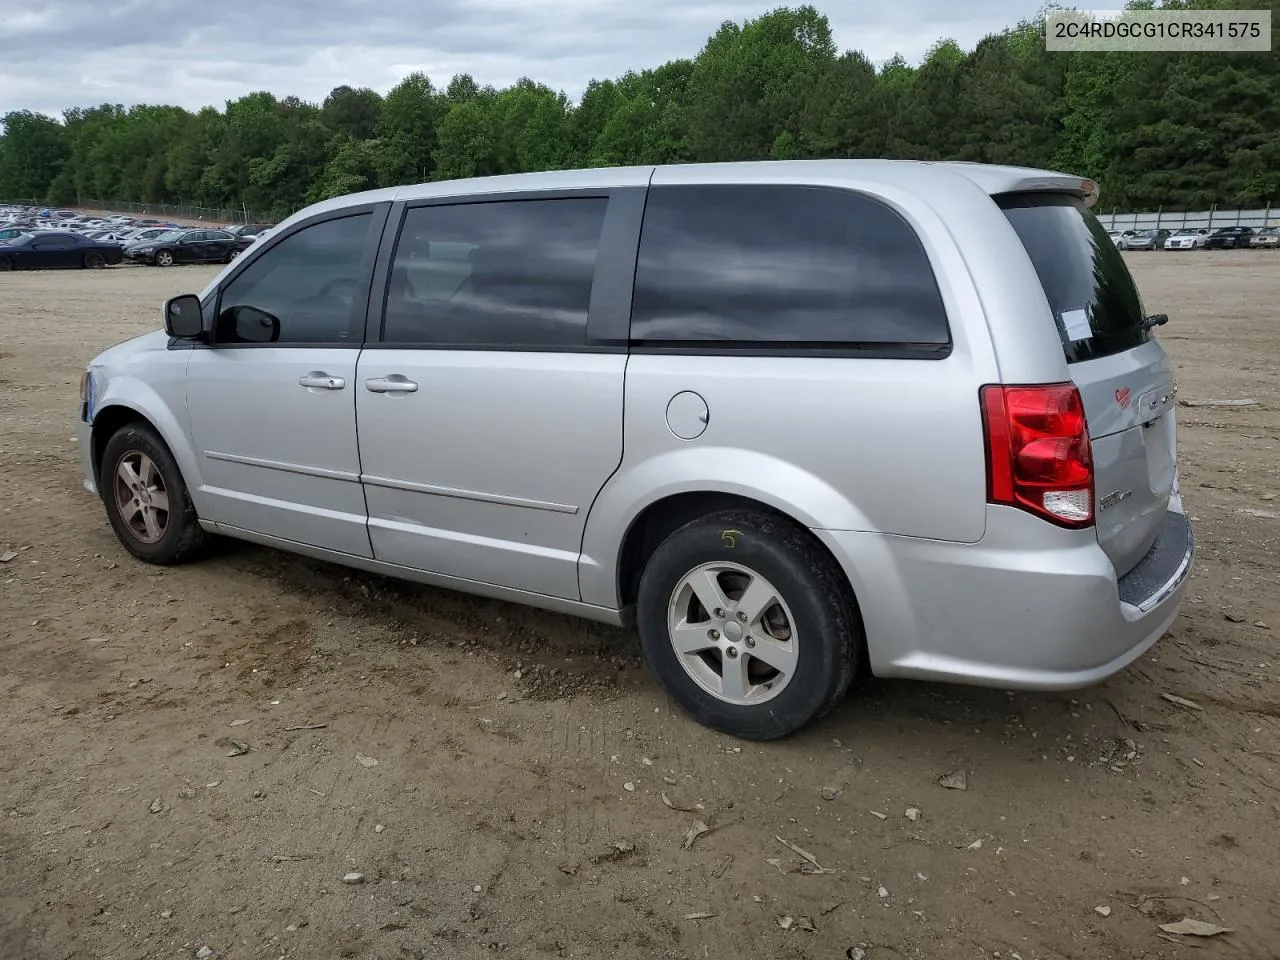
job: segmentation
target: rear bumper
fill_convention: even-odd
[[[1011,508],[992,507],[986,535],[980,543],[966,544],[816,530],[848,572],[862,610],[872,670],[879,676],[951,681],[1012,689],[1073,689],[1097,683],[1132,663],[1160,639],[1178,614],[1193,564],[1195,545],[1190,525],[1178,509],[1168,513],[1156,542],[1142,562],[1128,576],[1118,579],[1093,530],[1067,532]]]

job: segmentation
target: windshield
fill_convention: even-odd
[[[149,239],[155,242],[170,242],[178,240],[184,235],[185,231],[169,231],[158,234],[158,235]]]
[[[1023,244],[1037,272],[1056,323],[1067,362],[1074,363],[1123,352],[1150,340],[1140,297],[1122,256],[1100,223],[1080,199],[1068,195],[1046,194],[1015,194],[998,198],[999,204]]]

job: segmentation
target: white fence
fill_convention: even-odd
[[[1124,213],[1095,211],[1102,224],[1109,230],[1148,229],[1167,229],[1173,231],[1185,228],[1208,228],[1213,229],[1231,226],[1245,226],[1257,229],[1272,226],[1280,226],[1280,207],[1268,207],[1262,209],[1248,210],[1215,209],[1198,212],[1170,212]]]

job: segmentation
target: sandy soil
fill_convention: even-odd
[[[161,570],[136,563],[116,544],[99,503],[81,488],[72,429],[81,367],[99,349],[157,326],[160,298],[204,285],[206,268],[20,273],[0,276],[0,550],[17,552],[0,570],[0,956],[4,960],[185,958],[207,946],[217,958],[613,957],[618,958],[1264,958],[1280,951],[1280,875],[1274,847],[1280,812],[1280,563],[1280,386],[1279,257],[1246,253],[1128,254],[1150,308],[1173,316],[1160,335],[1176,359],[1182,400],[1252,397],[1256,408],[1180,408],[1183,483],[1202,546],[1188,605],[1168,637],[1134,667],[1100,687],[1070,695],[1034,695],[877,681],[819,725],[784,744],[742,744],[696,726],[674,711],[642,669],[632,635],[538,612],[375,578],[236,543],[197,565]],[[1164,935],[1157,925],[1189,916],[1233,930],[1209,940]],[[967,770],[967,791],[943,789],[939,776]],[[712,828],[689,847],[683,839],[696,820]]]

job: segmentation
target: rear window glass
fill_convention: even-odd
[[[664,185],[650,189],[646,204],[636,270],[631,327],[632,339],[642,344],[771,347],[892,347],[894,354],[941,358],[949,352],[950,332],[942,296],[925,248],[909,223],[883,202],[855,192],[788,184]]]
[[[1054,315],[1066,359],[1070,363],[1112,355],[1146,343],[1150,337],[1140,296],[1120,252],[1099,222],[1080,199],[1065,195],[1007,195],[996,199],[1027,250]]]

